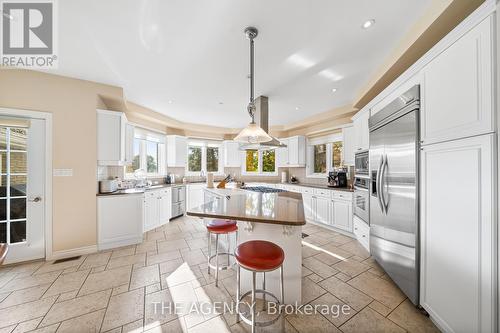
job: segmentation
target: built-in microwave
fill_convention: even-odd
[[[355,175],[356,177],[361,176],[369,177],[369,153],[366,149],[365,151],[361,151],[356,153],[355,156]]]

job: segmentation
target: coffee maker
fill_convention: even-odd
[[[328,186],[330,187],[339,188],[343,188],[347,187],[347,175],[346,171],[330,171],[328,175]]]

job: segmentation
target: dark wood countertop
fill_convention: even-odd
[[[306,224],[303,207],[302,196],[300,193],[285,192],[275,193],[263,193],[253,192],[235,189],[215,189],[207,189],[205,190],[213,194],[218,198],[202,205],[191,209],[186,212],[188,216],[229,219],[243,221],[294,226],[301,226]]]

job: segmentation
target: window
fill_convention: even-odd
[[[327,155],[327,145],[325,144],[321,144],[317,145],[314,145],[314,156],[313,160],[314,166],[314,173],[326,173],[327,165],[326,157]]]
[[[263,163],[262,170],[264,172],[275,172],[275,151],[273,150],[262,151],[262,159]]]
[[[242,170],[243,174],[273,175],[277,174],[275,159],[275,151],[273,150],[257,151],[259,150],[246,150],[245,153],[245,162]]]
[[[164,175],[166,171],[165,154],[165,145],[163,142],[163,138],[161,135],[154,133],[150,133],[144,130],[136,128],[134,135],[135,135],[133,143],[133,153],[132,164],[125,166],[125,173],[127,178],[132,178],[135,171],[141,169],[151,176],[155,176]]]
[[[200,172],[202,169],[202,148],[200,147],[195,147],[189,146],[188,149],[188,171],[191,172]]]
[[[257,150],[247,150],[246,153],[246,167],[245,171],[248,172],[258,172],[258,164],[259,160],[258,156],[259,154]]]
[[[337,168],[342,166],[342,159],[343,155],[342,153],[343,147],[343,143],[342,141],[332,142],[332,164],[333,168]]]
[[[220,158],[220,145],[218,144],[198,141],[194,141],[189,143],[188,144],[187,171],[186,173],[192,175],[198,175],[202,172],[207,172],[218,173],[223,171],[223,168],[221,164],[222,160]]]
[[[217,147],[207,147],[207,171],[210,172],[218,172],[219,168],[219,148]]]
[[[343,144],[342,137],[338,135],[333,135],[331,136],[323,137],[311,139],[307,148],[307,177],[313,177],[322,178],[326,176],[329,171],[333,171],[334,169],[343,167]]]

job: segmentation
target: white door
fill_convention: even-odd
[[[9,263],[37,259],[45,257],[45,239],[44,235],[45,229],[45,186],[45,120],[33,119],[26,121],[26,127],[16,127],[0,126],[0,167],[1,171],[0,202],[0,243],[5,242],[9,244],[9,251],[5,263]]]

